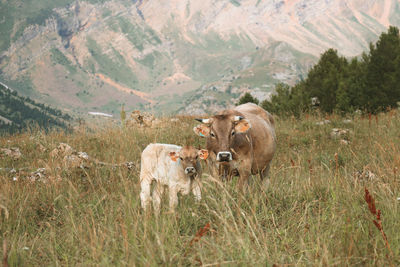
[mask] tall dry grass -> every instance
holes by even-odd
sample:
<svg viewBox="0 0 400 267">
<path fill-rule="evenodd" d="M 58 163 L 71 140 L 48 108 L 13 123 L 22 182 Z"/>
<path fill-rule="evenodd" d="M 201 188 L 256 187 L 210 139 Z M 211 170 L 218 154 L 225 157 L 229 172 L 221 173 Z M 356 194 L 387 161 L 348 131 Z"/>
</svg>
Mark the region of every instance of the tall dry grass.
<svg viewBox="0 0 400 267">
<path fill-rule="evenodd" d="M 17 168 L 28 167 L 33 170 L 40 167 L 51 166 L 49 152 L 61 142 L 68 143 L 77 150 L 84 151 L 101 161 L 113 163 L 132 161 L 138 166 L 130 171 L 124 168 L 112 169 L 106 166 L 61 171 L 61 181 L 30 182 L 22 178 L 13 182 L 13 175 L 2 171 L 0 181 L 0 238 L 7 241 L 7 261 L 10 266 L 122 266 L 189 265 L 220 266 L 289 264 L 294 265 L 400 265 L 400 212 L 399 207 L 400 185 L 400 112 L 395 110 L 375 117 L 353 116 L 351 124 L 345 124 L 340 116 L 329 116 L 330 124 L 318 126 L 314 123 L 323 119 L 320 115 L 305 115 L 300 118 L 277 118 L 278 150 L 270 171 L 271 186 L 265 189 L 256 176 L 251 180 L 248 192 L 244 195 L 237 191 L 236 180 L 226 184 L 203 175 L 203 200 L 198 205 L 191 196 L 181 197 L 176 214 L 170 214 L 165 204 L 159 217 L 141 212 L 139 196 L 140 189 L 138 180 L 140 153 L 149 142 L 204 145 L 204 139 L 197 138 L 191 131 L 196 122 L 183 116 L 178 123 L 166 122 L 160 129 L 124 129 L 111 125 L 95 130 L 80 130 L 73 134 L 33 132 L 0 139 L 0 147 L 19 147 L 24 156 L 18 160 L 1 158 L 0 167 Z M 365 186 L 369 189 L 381 211 L 385 234 L 394 255 L 389 258 L 382 235 L 371 222 L 371 215 L 364 200 Z M 329 135 L 333 127 L 351 129 L 345 138 L 350 142 L 347 146 Z M 39 150 L 41 144 L 47 151 Z M 167 196 L 162 203 L 167 204 Z"/>
</svg>

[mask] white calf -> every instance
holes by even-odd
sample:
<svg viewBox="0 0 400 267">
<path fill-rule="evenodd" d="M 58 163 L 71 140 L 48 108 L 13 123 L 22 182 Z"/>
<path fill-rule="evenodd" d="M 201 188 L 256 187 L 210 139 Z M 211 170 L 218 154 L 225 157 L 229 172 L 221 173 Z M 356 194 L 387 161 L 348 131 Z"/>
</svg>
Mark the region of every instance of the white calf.
<svg viewBox="0 0 400 267">
<path fill-rule="evenodd" d="M 202 172 L 199 158 L 204 159 L 208 158 L 208 150 L 198 150 L 190 146 L 180 147 L 180 146 L 165 144 L 149 144 L 142 153 L 141 158 L 141 170 L 140 174 L 141 190 L 140 196 L 142 208 L 146 210 L 152 197 L 155 213 L 159 212 L 162 195 L 164 190 L 164 186 L 168 186 L 169 190 L 169 206 L 171 210 L 174 210 L 178 203 L 178 193 L 185 195 L 192 191 L 197 201 L 201 200 L 200 180 Z M 151 197 L 151 184 L 153 180 L 157 182 Z"/>
</svg>

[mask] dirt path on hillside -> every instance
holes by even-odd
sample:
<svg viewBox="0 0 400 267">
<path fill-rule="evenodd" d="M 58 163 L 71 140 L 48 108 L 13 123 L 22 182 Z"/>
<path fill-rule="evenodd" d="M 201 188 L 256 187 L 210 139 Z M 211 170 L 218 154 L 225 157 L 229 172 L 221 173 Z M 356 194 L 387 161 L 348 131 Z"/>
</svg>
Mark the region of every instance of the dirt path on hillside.
<svg viewBox="0 0 400 267">
<path fill-rule="evenodd" d="M 98 73 L 94 74 L 103 81 L 112 86 L 116 88 L 121 91 L 128 93 L 132 93 L 148 102 L 152 104 L 156 102 L 150 98 L 149 94 L 139 91 L 126 87 L 116 82 L 102 74 Z"/>
</svg>

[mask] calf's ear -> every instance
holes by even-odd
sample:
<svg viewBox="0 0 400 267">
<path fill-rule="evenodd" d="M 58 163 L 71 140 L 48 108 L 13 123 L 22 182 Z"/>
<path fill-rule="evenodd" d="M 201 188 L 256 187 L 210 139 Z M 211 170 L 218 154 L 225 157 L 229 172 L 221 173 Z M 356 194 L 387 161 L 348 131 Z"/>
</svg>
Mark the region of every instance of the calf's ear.
<svg viewBox="0 0 400 267">
<path fill-rule="evenodd" d="M 209 155 L 208 150 L 204 149 L 202 149 L 198 151 L 198 154 L 201 159 L 205 160 L 207 159 Z"/>
<path fill-rule="evenodd" d="M 210 133 L 210 126 L 208 126 L 205 124 L 202 124 L 195 126 L 193 129 L 194 132 L 198 135 L 202 137 L 208 137 Z"/>
<path fill-rule="evenodd" d="M 179 153 L 175 152 L 170 152 L 169 155 L 172 161 L 176 162 L 179 157 Z"/>
<path fill-rule="evenodd" d="M 242 117 L 238 116 L 235 116 L 239 118 L 237 120 L 235 117 L 235 127 L 234 127 L 236 132 L 240 133 L 244 133 L 248 131 L 251 127 L 251 126 L 250 122 Z"/>
</svg>

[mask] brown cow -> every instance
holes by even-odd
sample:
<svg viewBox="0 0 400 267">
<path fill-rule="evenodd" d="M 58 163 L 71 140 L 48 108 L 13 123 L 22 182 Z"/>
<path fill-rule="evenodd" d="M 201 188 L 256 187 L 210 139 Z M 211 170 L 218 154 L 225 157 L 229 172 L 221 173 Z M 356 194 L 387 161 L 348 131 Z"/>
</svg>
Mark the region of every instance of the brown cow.
<svg viewBox="0 0 400 267">
<path fill-rule="evenodd" d="M 274 120 L 271 114 L 260 107 L 252 103 L 247 103 L 229 110 L 225 110 L 216 115 L 206 119 L 195 119 L 203 123 L 193 128 L 195 133 L 207 139 L 207 149 L 209 152 L 209 156 L 208 160 L 212 177 L 216 177 L 220 175 L 225 179 L 233 174 L 237 174 L 240 176 L 239 183 L 240 188 L 246 182 L 251 174 L 259 174 L 261 179 L 267 181 L 266 177 L 269 170 L 270 164 L 276 149 L 276 139 L 274 125 Z M 222 169 L 225 173 L 220 173 Z"/>
</svg>

